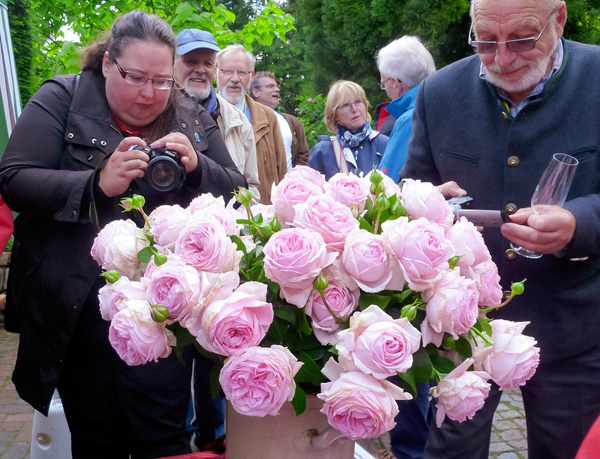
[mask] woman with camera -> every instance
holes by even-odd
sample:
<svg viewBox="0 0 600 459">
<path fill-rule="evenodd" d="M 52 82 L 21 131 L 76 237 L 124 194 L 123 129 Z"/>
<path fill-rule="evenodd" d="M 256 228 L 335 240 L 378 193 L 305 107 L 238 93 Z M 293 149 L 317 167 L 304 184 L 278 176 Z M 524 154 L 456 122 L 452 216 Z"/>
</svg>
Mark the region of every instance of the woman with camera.
<svg viewBox="0 0 600 459">
<path fill-rule="evenodd" d="M 136 193 L 146 197 L 146 213 L 162 203 L 186 205 L 198 194 L 209 192 L 229 198 L 236 188 L 247 184 L 230 158 L 218 129 L 207 113 L 187 104 L 180 92 L 173 89 L 173 67 L 176 39 L 168 24 L 156 16 L 137 11 L 118 17 L 110 31 L 85 50 L 81 74 L 58 76 L 44 83 L 26 106 L 15 127 L 0 166 L 0 191 L 9 206 L 19 214 L 15 223 L 15 239 L 9 278 L 6 329 L 20 333 L 19 351 L 13 379 L 20 396 L 46 415 L 54 389 L 58 388 L 71 432 L 73 458 L 152 458 L 191 452 L 185 424 L 192 367 L 181 365 L 175 356 L 137 367 L 128 367 L 116 354 L 108 342 L 108 323 L 99 316 L 98 291 L 104 282 L 89 252 L 100 227 L 114 218 L 134 218 L 133 213 L 122 214 L 120 199 Z M 145 174 L 150 159 L 159 162 L 157 174 Z"/>
</svg>

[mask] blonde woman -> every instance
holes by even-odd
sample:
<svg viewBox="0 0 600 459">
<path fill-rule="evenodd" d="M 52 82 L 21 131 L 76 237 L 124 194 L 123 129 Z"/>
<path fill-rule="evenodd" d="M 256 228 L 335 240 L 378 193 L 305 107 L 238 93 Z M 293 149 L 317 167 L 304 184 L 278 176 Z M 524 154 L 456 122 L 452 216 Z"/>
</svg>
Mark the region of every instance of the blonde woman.
<svg viewBox="0 0 600 459">
<path fill-rule="evenodd" d="M 334 136 L 319 136 L 319 141 L 311 150 L 307 165 L 323 173 L 328 181 L 337 172 L 360 174 L 361 172 L 368 173 L 373 167 L 378 166 L 388 141 L 388 137 L 372 129 L 370 123 L 371 119 L 368 111 L 369 103 L 362 87 L 354 82 L 343 80 L 339 80 L 332 85 L 329 91 L 325 108 L 324 121 L 328 129 Z"/>
</svg>

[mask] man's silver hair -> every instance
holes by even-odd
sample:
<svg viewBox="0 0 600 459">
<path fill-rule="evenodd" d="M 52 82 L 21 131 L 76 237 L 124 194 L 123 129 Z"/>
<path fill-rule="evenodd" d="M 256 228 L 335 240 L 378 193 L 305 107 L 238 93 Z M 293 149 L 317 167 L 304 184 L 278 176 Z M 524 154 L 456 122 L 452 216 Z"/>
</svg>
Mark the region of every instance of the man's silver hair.
<svg viewBox="0 0 600 459">
<path fill-rule="evenodd" d="M 232 44 L 227 46 L 223 49 L 217 53 L 216 63 L 218 65 L 222 56 L 228 52 L 233 51 L 240 51 L 245 52 L 250 62 L 250 70 L 254 72 L 255 66 L 255 56 L 242 45 L 240 44 Z"/>
<path fill-rule="evenodd" d="M 376 60 L 379 71 L 387 76 L 396 78 L 410 87 L 414 87 L 420 84 L 422 80 L 436 71 L 434 60 L 419 38 L 415 36 L 405 36 L 393 41 L 384 47 L 377 53 Z"/>
<path fill-rule="evenodd" d="M 551 10 L 559 6 L 563 1 L 564 0 L 540 0 L 540 4 L 546 3 L 549 7 L 550 11 Z M 470 14 L 471 22 L 474 22 L 474 12 L 475 4 L 486 0 L 471 0 L 470 7 Z"/>
</svg>

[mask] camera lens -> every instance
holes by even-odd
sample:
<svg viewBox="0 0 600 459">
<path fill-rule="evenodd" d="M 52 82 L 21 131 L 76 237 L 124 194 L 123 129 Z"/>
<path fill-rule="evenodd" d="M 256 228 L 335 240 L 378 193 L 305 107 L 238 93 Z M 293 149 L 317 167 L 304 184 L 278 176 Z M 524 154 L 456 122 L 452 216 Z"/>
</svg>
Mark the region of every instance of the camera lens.
<svg viewBox="0 0 600 459">
<path fill-rule="evenodd" d="M 154 158 L 148 163 L 148 167 L 146 172 L 146 176 L 151 185 L 156 189 L 160 191 L 169 191 L 175 188 L 179 183 L 181 179 L 181 174 L 180 169 L 176 161 L 169 157 L 163 156 L 159 156 Z"/>
</svg>

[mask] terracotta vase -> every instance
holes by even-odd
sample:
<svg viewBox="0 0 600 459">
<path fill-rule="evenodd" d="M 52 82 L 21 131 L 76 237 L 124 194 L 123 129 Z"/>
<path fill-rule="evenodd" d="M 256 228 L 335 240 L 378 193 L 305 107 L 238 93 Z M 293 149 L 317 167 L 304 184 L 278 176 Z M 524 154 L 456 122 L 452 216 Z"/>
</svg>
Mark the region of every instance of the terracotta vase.
<svg viewBox="0 0 600 459">
<path fill-rule="evenodd" d="M 306 411 L 297 417 L 291 403 L 286 403 L 277 416 L 252 417 L 239 414 L 232 407 L 227 401 L 226 420 L 226 447 L 227 459 L 353 459 L 355 442 L 329 426 L 325 415 L 319 411 L 324 404 L 315 396 L 307 396 L 307 404 Z"/>
</svg>

